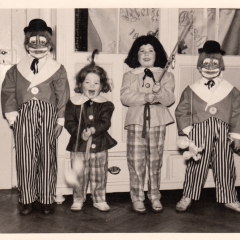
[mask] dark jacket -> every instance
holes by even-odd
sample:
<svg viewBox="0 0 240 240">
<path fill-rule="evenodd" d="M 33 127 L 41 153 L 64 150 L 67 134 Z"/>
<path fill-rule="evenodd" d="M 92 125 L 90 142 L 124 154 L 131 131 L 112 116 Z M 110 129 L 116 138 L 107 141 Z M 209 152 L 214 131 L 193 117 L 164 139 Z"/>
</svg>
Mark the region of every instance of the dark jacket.
<svg viewBox="0 0 240 240">
<path fill-rule="evenodd" d="M 111 120 L 112 114 L 114 110 L 114 106 L 112 102 L 107 101 L 107 102 L 100 103 L 94 102 L 89 100 L 82 105 L 75 105 L 69 100 L 66 106 L 65 119 L 65 127 L 71 136 L 69 142 L 67 146 L 67 151 L 76 152 L 74 151 L 81 152 L 85 152 L 86 150 L 87 141 L 84 141 L 81 137 L 83 130 L 87 127 L 94 127 L 96 131 L 92 136 L 92 145 L 90 149 L 90 153 L 95 153 L 110 149 L 110 148 L 114 147 L 117 143 L 107 132 L 111 125 Z M 83 110 L 81 118 L 81 123 L 78 129 L 80 114 L 80 110 L 83 105 Z M 77 133 L 79 132 L 79 138 L 77 143 Z M 78 145 L 76 149 L 76 144 Z"/>
</svg>

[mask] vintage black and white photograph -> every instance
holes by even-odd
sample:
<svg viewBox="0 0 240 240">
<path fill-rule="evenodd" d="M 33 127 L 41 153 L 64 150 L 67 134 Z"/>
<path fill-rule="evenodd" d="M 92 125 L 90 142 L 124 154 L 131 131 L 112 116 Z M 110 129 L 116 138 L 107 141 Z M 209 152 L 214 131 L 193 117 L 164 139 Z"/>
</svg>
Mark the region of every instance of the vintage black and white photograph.
<svg viewBox="0 0 240 240">
<path fill-rule="evenodd" d="M 11 0 L 7 3 L 0 1 L 0 27 L 1 31 L 0 52 L 1 111 L 0 124 L 0 237 L 8 239 L 75 238 L 121 239 L 148 238 L 157 239 L 163 237 L 167 239 L 204 237 L 208 239 L 239 238 L 240 229 L 240 4 L 236 1 L 209 1 L 177 3 L 171 0 L 167 2 L 152 0 L 148 2 L 130 1 L 45 1 L 28 1 L 19 2 Z"/>
</svg>

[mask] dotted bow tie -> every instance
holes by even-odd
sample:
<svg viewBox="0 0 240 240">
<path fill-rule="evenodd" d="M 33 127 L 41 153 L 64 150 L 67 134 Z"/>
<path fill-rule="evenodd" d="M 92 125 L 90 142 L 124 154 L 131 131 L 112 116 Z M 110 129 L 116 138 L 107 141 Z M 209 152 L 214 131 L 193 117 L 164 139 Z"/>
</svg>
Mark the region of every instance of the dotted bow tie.
<svg viewBox="0 0 240 240">
<path fill-rule="evenodd" d="M 151 70 L 147 68 L 145 70 L 144 68 L 144 73 L 145 73 L 143 77 L 143 83 L 142 88 L 144 85 L 144 81 L 146 77 L 147 76 L 153 79 L 154 83 L 156 82 L 153 74 Z"/>
<path fill-rule="evenodd" d="M 209 89 L 215 85 L 215 84 L 214 80 L 208 80 L 208 82 L 204 84 L 204 85 L 208 86 L 208 90 Z"/>
</svg>

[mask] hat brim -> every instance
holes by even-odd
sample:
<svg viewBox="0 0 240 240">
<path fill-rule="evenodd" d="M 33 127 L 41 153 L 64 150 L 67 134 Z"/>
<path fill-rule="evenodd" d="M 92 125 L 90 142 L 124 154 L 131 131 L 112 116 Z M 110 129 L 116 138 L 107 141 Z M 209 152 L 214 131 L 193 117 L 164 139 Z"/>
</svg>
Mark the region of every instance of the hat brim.
<svg viewBox="0 0 240 240">
<path fill-rule="evenodd" d="M 36 28 L 38 29 L 30 27 L 28 26 L 29 27 L 25 27 L 24 30 L 25 35 L 27 32 L 35 32 L 46 31 L 50 33 L 51 36 L 52 34 L 52 28 L 48 27 L 44 28 Z"/>
<path fill-rule="evenodd" d="M 206 51 L 202 48 L 199 48 L 198 51 L 199 55 L 200 54 L 204 52 L 208 54 L 215 53 L 220 53 L 221 55 L 225 55 L 226 52 L 223 50 L 219 50 L 218 52 L 214 51 Z"/>
</svg>

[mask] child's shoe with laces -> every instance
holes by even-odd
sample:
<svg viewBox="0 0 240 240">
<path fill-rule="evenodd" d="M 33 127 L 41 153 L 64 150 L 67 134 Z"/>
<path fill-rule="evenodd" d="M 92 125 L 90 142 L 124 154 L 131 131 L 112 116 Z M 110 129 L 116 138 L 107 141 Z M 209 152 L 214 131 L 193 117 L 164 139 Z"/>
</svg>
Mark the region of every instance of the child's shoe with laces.
<svg viewBox="0 0 240 240">
<path fill-rule="evenodd" d="M 153 211 L 158 213 L 163 211 L 163 207 L 161 203 L 158 199 L 155 199 L 151 201 L 152 205 L 152 209 Z"/>
<path fill-rule="evenodd" d="M 191 198 L 190 198 L 183 196 L 179 202 L 177 203 L 176 207 L 176 211 L 181 212 L 185 212 L 187 209 L 191 204 Z"/>
<path fill-rule="evenodd" d="M 143 201 L 137 200 L 139 201 L 134 201 L 133 204 L 133 210 L 136 212 L 141 214 L 146 212 L 146 209 L 144 205 Z"/>
<path fill-rule="evenodd" d="M 72 204 L 71 209 L 71 211 L 80 211 L 81 210 L 83 205 L 83 201 L 76 201 Z"/>
</svg>

